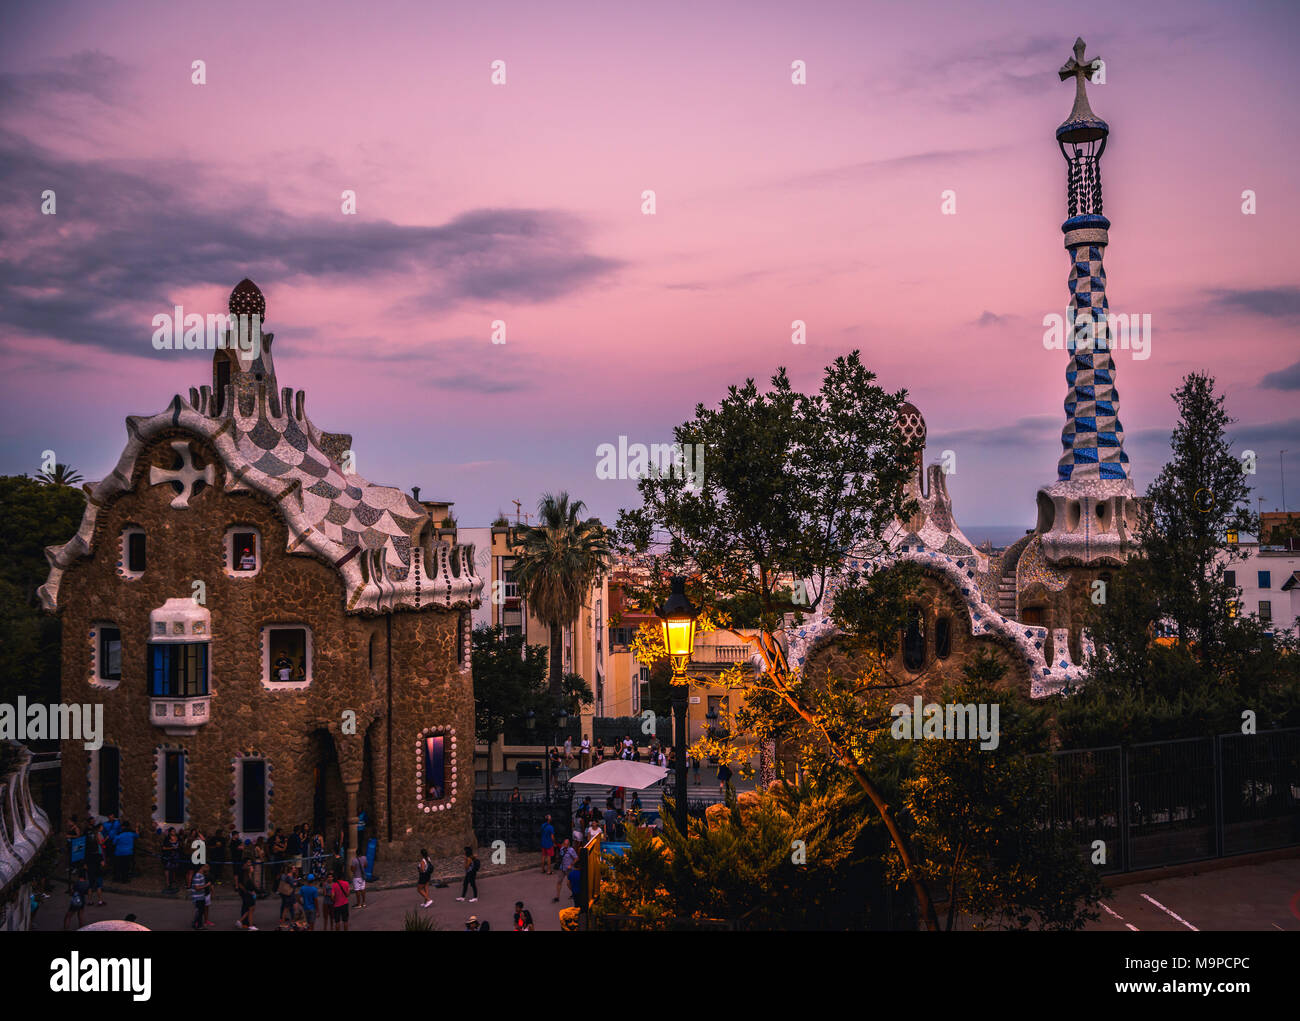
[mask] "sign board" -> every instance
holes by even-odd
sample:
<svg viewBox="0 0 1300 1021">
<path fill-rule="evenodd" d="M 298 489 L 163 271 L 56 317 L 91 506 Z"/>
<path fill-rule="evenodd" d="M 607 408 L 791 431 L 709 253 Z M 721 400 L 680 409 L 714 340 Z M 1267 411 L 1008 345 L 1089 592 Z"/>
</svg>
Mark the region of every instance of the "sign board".
<svg viewBox="0 0 1300 1021">
<path fill-rule="evenodd" d="M 84 861 L 85 857 L 86 836 L 80 836 L 69 840 L 70 856 L 70 862 L 73 864 Z"/>
<path fill-rule="evenodd" d="M 599 835 L 591 838 L 581 851 L 579 865 L 582 877 L 580 888 L 581 902 L 577 906 L 583 910 L 587 910 L 599 895 L 601 878 L 601 841 Z"/>
</svg>

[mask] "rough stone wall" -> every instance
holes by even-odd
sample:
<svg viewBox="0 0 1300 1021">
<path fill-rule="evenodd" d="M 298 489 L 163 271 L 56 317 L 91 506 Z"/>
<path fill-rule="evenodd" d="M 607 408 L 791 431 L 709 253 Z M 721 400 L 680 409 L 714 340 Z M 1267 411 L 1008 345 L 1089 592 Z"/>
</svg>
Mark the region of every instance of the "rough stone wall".
<svg viewBox="0 0 1300 1021">
<path fill-rule="evenodd" d="M 269 762 L 268 829 L 314 821 L 314 771 L 332 739 L 339 766 L 325 768 L 330 827 L 341 825 L 346 812 L 344 785 L 354 783 L 382 846 L 387 837 L 386 619 L 346 615 L 343 585 L 333 566 L 286 552 L 287 532 L 279 512 L 259 495 L 221 492 L 225 471 L 211 449 L 182 429 L 154 441 L 135 465 L 133 488 L 100 513 L 92 556 L 71 567 L 59 590 L 63 631 L 63 701 L 104 703 L 104 742 L 121 750 L 122 811 L 142 835 L 138 858 L 155 848 L 156 752 L 160 746 L 187 750 L 187 823 L 209 832 L 234 825 L 235 758 L 257 754 Z M 472 769 L 460 762 L 457 802 L 449 811 L 415 816 L 413 790 L 415 735 L 421 726 L 444 723 L 469 738 L 473 728 L 472 684 L 455 665 L 457 613 L 434 610 L 393 616 L 393 834 L 447 854 L 471 838 Z M 204 582 L 212 632 L 209 667 L 211 719 L 192 735 L 172 737 L 151 723 L 146 667 L 150 612 L 170 598 L 193 596 L 193 582 Z M 312 683 L 302 690 L 268 690 L 262 679 L 262 627 L 272 624 L 302 624 L 312 631 Z M 172 486 L 148 484 L 149 466 L 172 467 L 171 439 L 188 438 L 201 464 L 216 464 L 216 483 L 191 497 L 189 509 L 171 509 Z M 122 630 L 122 679 L 112 690 L 92 685 L 91 625 L 112 622 Z M 63 743 L 63 813 L 84 816 L 89 808 L 88 753 L 79 741 Z M 261 569 L 253 578 L 234 578 L 225 573 L 225 536 L 231 525 L 252 525 L 261 535 Z M 119 571 L 121 532 L 132 525 L 147 533 L 147 568 L 142 578 L 127 580 Z M 356 713 L 356 736 L 342 734 L 345 709 Z M 464 757 L 472 753 L 472 742 L 461 741 L 457 751 Z M 362 753 L 370 731 L 370 762 Z"/>
</svg>

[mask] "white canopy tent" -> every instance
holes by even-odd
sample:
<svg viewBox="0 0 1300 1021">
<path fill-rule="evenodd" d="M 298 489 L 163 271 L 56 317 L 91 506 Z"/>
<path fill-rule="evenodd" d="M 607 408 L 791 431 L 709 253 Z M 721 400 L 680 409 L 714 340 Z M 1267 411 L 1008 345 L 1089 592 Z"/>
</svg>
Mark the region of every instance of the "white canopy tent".
<svg viewBox="0 0 1300 1021">
<path fill-rule="evenodd" d="M 574 784 L 591 784 L 606 787 L 622 787 L 635 790 L 644 790 L 662 781 L 669 771 L 665 767 L 625 760 L 609 760 L 581 772 L 571 778 L 570 782 Z"/>
</svg>

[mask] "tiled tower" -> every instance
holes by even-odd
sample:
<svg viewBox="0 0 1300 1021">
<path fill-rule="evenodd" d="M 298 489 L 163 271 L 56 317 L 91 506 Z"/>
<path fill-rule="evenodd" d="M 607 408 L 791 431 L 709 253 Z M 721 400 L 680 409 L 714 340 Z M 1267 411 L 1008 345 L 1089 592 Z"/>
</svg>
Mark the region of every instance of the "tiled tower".
<svg viewBox="0 0 1300 1021">
<path fill-rule="evenodd" d="M 1043 551 L 1050 563 L 1094 564 L 1123 561 L 1127 557 L 1136 508 L 1119 409 L 1107 313 L 1106 280 L 1103 262 L 1110 222 L 1103 214 L 1100 164 L 1110 127 L 1091 110 L 1084 84 L 1099 62 L 1084 60 L 1085 42 L 1077 39 L 1073 58 L 1060 69 L 1061 80 L 1076 79 L 1076 98 L 1069 118 L 1056 129 L 1056 138 L 1068 165 L 1068 217 L 1062 225 L 1065 246 L 1071 256 L 1067 386 L 1058 482 L 1039 491 L 1039 533 L 1043 534 Z"/>
</svg>

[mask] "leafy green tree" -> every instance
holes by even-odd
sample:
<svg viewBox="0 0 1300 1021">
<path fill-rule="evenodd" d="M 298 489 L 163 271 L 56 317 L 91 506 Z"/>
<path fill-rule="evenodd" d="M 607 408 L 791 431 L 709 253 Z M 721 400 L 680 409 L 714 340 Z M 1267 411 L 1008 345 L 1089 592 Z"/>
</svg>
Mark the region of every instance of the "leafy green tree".
<svg viewBox="0 0 1300 1021">
<path fill-rule="evenodd" d="M 566 491 L 556 495 L 544 494 L 538 504 L 538 524 L 518 529 L 519 548 L 516 556 L 515 577 L 533 615 L 548 625 L 550 633 L 549 686 L 552 696 L 559 698 L 563 691 L 562 630 L 576 619 L 587 598 L 592 584 L 599 580 L 608 569 L 610 550 L 608 532 L 598 518 L 582 519 L 585 505 L 581 500 L 571 502 Z"/>
<path fill-rule="evenodd" d="M 879 905 L 882 874 L 879 858 L 889 838 L 866 809 L 864 795 L 842 782 L 830 788 L 775 786 L 764 792 L 749 792 L 710 809 L 705 823 L 692 821 L 688 838 L 675 828 L 671 812 L 664 813 L 662 836 L 653 838 L 638 830 L 629 830 L 630 846 L 625 856 L 612 861 L 594 912 L 637 916 L 651 927 L 667 927 L 674 922 L 719 919 L 738 921 L 752 929 L 860 929 L 872 924 L 872 904 Z"/>
<path fill-rule="evenodd" d="M 544 693 L 547 664 L 547 652 L 544 646 L 526 644 L 523 635 L 508 635 L 501 625 L 475 627 L 472 634 L 471 651 L 475 706 L 475 727 L 477 739 L 487 742 L 491 761 L 491 746 L 505 730 L 507 722 L 519 716 Z"/>
<path fill-rule="evenodd" d="M 58 702 L 60 689 L 60 620 L 42 611 L 37 592 L 48 576 L 49 565 L 43 552 L 46 546 L 63 544 L 77 532 L 85 506 L 84 492 L 67 486 L 48 485 L 23 476 L 0 476 L 0 547 L 5 553 L 0 559 L 0 702 L 12 703 L 19 694 L 49 702 Z"/>
<path fill-rule="evenodd" d="M 938 704 L 998 707 L 997 747 L 985 749 L 978 740 L 917 740 L 907 775 L 901 785 L 903 807 L 910 824 L 919 867 L 931 885 L 948 891 L 947 929 L 951 931 L 962 914 L 972 917 L 977 928 L 991 923 L 1011 928 L 1078 929 L 1098 916 L 1095 906 L 1103 892 L 1096 868 L 1088 863 L 1069 836 L 1041 825 L 1049 816 L 1053 777 L 1046 710 L 1032 707 L 1013 693 L 995 687 L 1006 667 L 983 649 L 964 670 L 964 681 L 944 688 Z M 904 878 L 896 858 L 893 875 Z"/>
<path fill-rule="evenodd" d="M 811 701 L 816 689 L 791 670 L 775 634 L 787 614 L 811 613 L 820 605 L 830 577 L 841 569 L 848 554 L 870 555 L 883 550 L 883 536 L 890 523 L 916 509 L 903 493 L 921 441 L 905 442 L 895 424 L 907 393 L 883 391 L 856 351 L 828 365 L 817 393 L 796 392 L 783 368 L 771 380 L 771 390 L 761 391 L 752 379 L 731 388 L 716 409 L 698 405 L 693 419 L 674 429 L 675 442 L 706 451 L 701 481 L 680 472 L 658 473 L 638 482 L 642 507 L 619 513 L 618 532 L 621 549 L 649 561 L 649 584 L 629 593 L 634 605 L 654 605 L 665 597 L 670 574 L 690 575 L 689 595 L 695 604 L 719 613 L 717 601 L 745 596 L 757 601 L 760 635 L 752 640 L 765 665 L 758 679 L 751 681 L 739 669 L 723 675 L 726 684 L 745 687 L 747 705 L 767 715 L 772 724 L 762 736 L 762 786 L 772 782 L 772 749 L 785 724 L 801 724 L 820 733 L 832 760 L 869 796 L 906 866 L 911 859 L 906 838 L 857 752 L 835 723 L 819 719 Z M 917 877 L 913 886 L 928 927 L 939 928 L 924 882 Z"/>
<path fill-rule="evenodd" d="M 1257 532 L 1258 518 L 1249 512 L 1249 492 L 1240 461 L 1232 455 L 1226 431 L 1231 422 L 1212 377 L 1192 372 L 1173 394 L 1180 416 L 1171 439 L 1172 455 L 1149 489 L 1139 516 L 1138 551 L 1110 581 L 1105 602 L 1091 609 L 1088 626 L 1096 647 L 1088 682 L 1060 707 L 1058 720 L 1064 742 L 1072 746 L 1205 735 L 1239 729 L 1242 709 L 1255 710 L 1260 727 L 1300 723 L 1295 690 L 1300 681 L 1300 642 L 1285 632 L 1274 633 L 1256 617 L 1236 613 L 1240 593 L 1224 576 L 1246 553 L 1228 535 Z"/>
<path fill-rule="evenodd" d="M 471 650 L 475 705 L 476 738 L 490 742 L 503 732 L 508 721 L 522 715 L 524 708 L 534 703 L 545 689 L 547 651 L 544 646 L 527 644 L 522 634 L 508 635 L 501 625 L 483 626 L 473 629 Z"/>
</svg>

